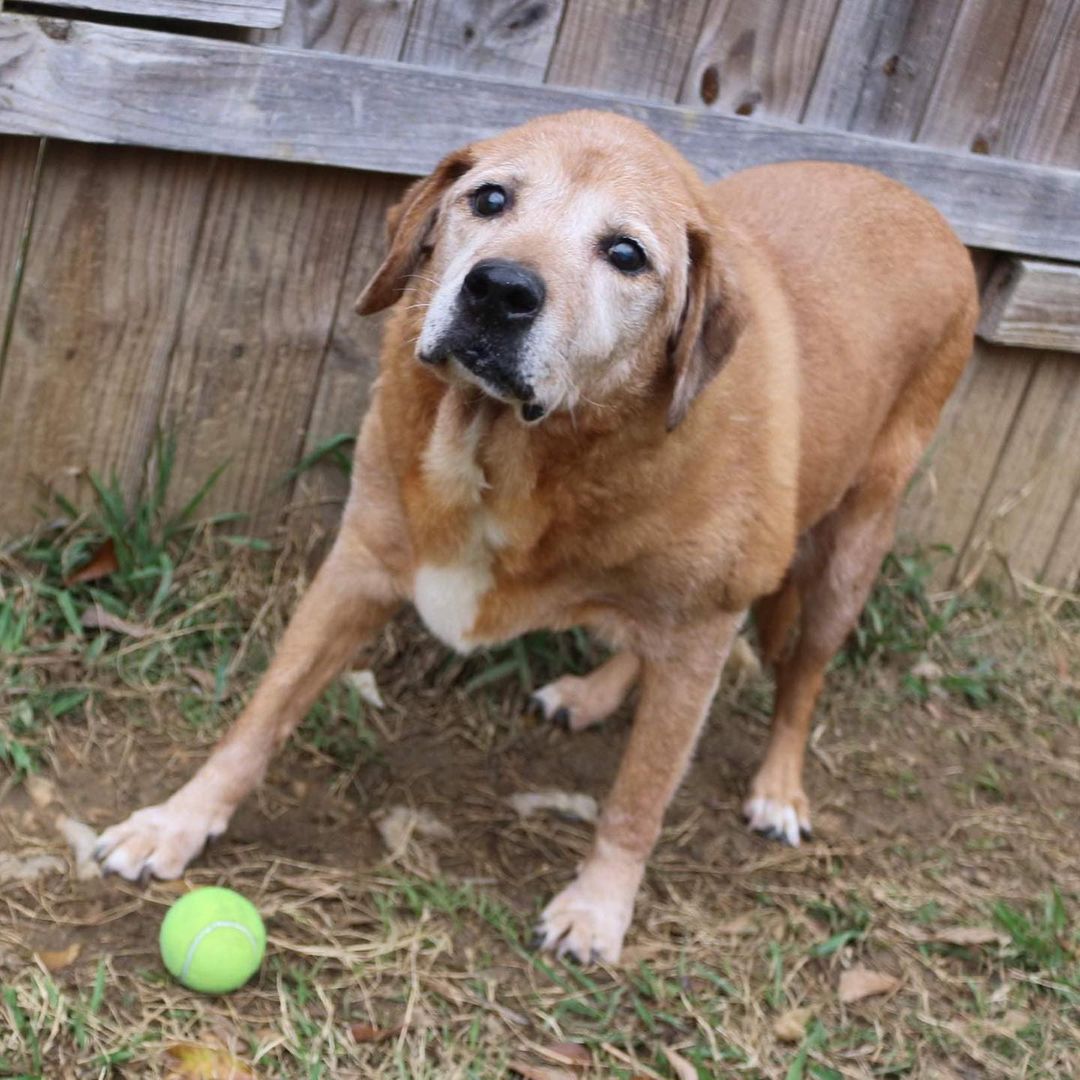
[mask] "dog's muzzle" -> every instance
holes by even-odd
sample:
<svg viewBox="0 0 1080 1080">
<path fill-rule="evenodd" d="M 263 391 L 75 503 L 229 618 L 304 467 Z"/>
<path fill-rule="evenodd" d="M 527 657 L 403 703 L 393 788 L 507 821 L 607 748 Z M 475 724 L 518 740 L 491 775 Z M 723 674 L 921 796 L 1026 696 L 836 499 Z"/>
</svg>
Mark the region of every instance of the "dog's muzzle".
<svg viewBox="0 0 1080 1080">
<path fill-rule="evenodd" d="M 487 259 L 477 263 L 466 275 L 458 296 L 453 322 L 436 349 L 419 357 L 426 362 L 438 365 L 451 357 L 500 397 L 511 398 L 521 403 L 521 417 L 528 422 L 539 420 L 544 414 L 544 408 L 535 402 L 533 389 L 521 371 L 523 347 L 526 335 L 543 308 L 546 292 L 544 281 L 536 272 L 518 263 L 499 259 Z"/>
</svg>

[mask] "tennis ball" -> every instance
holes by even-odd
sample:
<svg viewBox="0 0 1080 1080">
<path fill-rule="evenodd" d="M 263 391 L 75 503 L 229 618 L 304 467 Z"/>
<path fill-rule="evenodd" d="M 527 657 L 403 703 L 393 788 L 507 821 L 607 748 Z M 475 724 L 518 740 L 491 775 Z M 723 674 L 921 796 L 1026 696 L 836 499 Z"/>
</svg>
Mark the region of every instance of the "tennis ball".
<svg viewBox="0 0 1080 1080">
<path fill-rule="evenodd" d="M 266 930 L 258 911 L 249 900 L 232 890 L 219 887 L 202 887 L 189 892 L 172 905 L 162 922 L 159 938 L 160 951 L 165 965 L 171 974 L 187 987 L 207 994 L 224 994 L 239 988 L 257 971 L 263 958 L 266 942 Z"/>
</svg>

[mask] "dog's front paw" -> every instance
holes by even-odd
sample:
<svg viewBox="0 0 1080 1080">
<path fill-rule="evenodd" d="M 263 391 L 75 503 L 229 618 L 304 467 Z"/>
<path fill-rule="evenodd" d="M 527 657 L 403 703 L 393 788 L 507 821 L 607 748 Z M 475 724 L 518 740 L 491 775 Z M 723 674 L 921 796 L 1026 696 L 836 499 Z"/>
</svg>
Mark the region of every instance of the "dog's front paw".
<svg viewBox="0 0 1080 1080">
<path fill-rule="evenodd" d="M 605 893 L 579 878 L 550 901 L 542 914 L 536 932 L 538 946 L 561 957 L 569 956 L 582 963 L 591 963 L 600 960 L 612 964 L 617 964 L 633 911 L 633 895 L 628 902 L 614 891 Z"/>
<path fill-rule="evenodd" d="M 95 853 L 105 872 L 114 872 L 131 881 L 151 876 L 163 879 L 172 879 L 180 876 L 190 861 L 200 854 L 209 838 L 215 837 L 224 832 L 228 822 L 228 813 L 192 805 L 190 800 L 180 800 L 175 796 L 164 803 L 140 809 L 123 822 L 106 829 L 99 838 Z"/>
<path fill-rule="evenodd" d="M 811 826 L 808 800 L 799 782 L 783 775 L 774 776 L 764 766 L 752 782 L 750 794 L 743 806 L 743 814 L 751 830 L 794 846 L 799 846 L 801 839 L 809 839 L 811 835 Z"/>
</svg>

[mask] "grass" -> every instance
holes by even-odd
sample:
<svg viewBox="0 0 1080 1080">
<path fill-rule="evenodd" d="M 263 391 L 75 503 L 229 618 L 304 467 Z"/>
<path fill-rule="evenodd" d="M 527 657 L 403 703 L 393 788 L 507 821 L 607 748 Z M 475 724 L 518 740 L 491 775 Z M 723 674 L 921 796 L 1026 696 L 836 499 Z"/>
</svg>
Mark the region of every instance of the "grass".
<svg viewBox="0 0 1080 1080">
<path fill-rule="evenodd" d="M 391 626 L 370 655 L 387 707 L 373 710 L 346 681 L 328 690 L 230 833 L 186 874 L 186 884 L 225 883 L 254 898 L 267 918 L 271 948 L 260 976 L 236 995 L 216 1000 L 186 992 L 161 971 L 154 934 L 175 887 L 53 877 L 0 885 L 0 1075 L 35 1077 L 245 1076 L 485 1079 L 510 1075 L 512 1061 L 590 1078 L 676 1077 L 670 1050 L 700 1076 L 832 1080 L 837 1077 L 1061 1077 L 1078 1074 L 1080 868 L 1076 861 L 1079 626 L 1068 604 L 1053 617 L 1036 604 L 1007 609 L 986 592 L 946 598 L 930 592 L 930 556 L 892 557 L 819 709 L 809 771 L 817 838 L 797 851 L 769 845 L 742 832 L 736 811 L 746 775 L 763 744 L 770 692 L 765 678 L 722 689 L 712 727 L 668 819 L 620 967 L 583 970 L 530 950 L 533 919 L 587 848 L 589 829 L 571 821 L 515 818 L 504 798 L 516 789 L 552 787 L 603 794 L 628 725 L 626 712 L 601 729 L 569 737 L 524 716 L 526 694 L 559 673 L 585 670 L 601 658 L 584 635 L 535 635 L 477 658 L 453 658 L 406 619 Z M 130 506 L 114 484 L 97 483 L 97 505 L 5 548 L 0 563 L 0 758 L 7 775 L 0 804 L 0 853 L 63 853 L 53 807 L 37 808 L 21 785 L 35 771 L 52 783 L 65 810 L 99 827 L 171 788 L 202 756 L 247 695 L 307 578 L 299 553 L 231 542 L 198 520 L 198 504 L 172 513 L 167 492 L 172 451 L 160 442 L 146 498 Z M 380 809 L 401 802 L 429 809 L 452 829 L 446 841 L 415 840 L 390 859 L 371 822 Z M 843 1005 L 836 994 L 841 972 L 859 965 L 899 978 L 895 994 Z M 111 541 L 117 568 L 93 581 L 71 579 Z M 792 1012 L 804 1018 L 793 1042 L 777 1035 L 777 1023 Z M 53 970 L 40 958 L 75 945 L 78 956 Z M 197 1072 L 176 1072 L 192 1046 L 203 1056 Z M 956 943 L 956 928 L 977 930 L 975 943 Z"/>
</svg>

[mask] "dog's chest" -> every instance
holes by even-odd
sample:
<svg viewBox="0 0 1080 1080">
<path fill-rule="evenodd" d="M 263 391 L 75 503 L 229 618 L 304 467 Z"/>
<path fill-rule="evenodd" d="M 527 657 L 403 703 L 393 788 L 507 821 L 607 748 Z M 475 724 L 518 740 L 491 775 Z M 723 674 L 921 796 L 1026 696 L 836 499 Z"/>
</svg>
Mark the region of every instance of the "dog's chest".
<svg viewBox="0 0 1080 1080">
<path fill-rule="evenodd" d="M 443 642 L 459 652 L 467 652 L 481 643 L 472 636 L 483 601 L 494 585 L 493 561 L 497 550 L 506 544 L 503 531 L 483 501 L 487 482 L 478 458 L 479 431 L 475 425 L 454 428 L 437 423 L 423 457 L 423 475 L 433 503 L 445 509 L 447 520 L 454 519 L 455 531 L 462 536 L 450 557 L 424 557 L 422 552 L 413 579 L 413 603 L 429 630 Z"/>
</svg>

